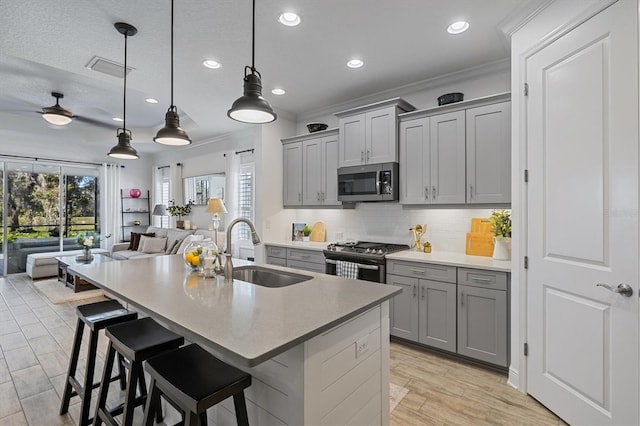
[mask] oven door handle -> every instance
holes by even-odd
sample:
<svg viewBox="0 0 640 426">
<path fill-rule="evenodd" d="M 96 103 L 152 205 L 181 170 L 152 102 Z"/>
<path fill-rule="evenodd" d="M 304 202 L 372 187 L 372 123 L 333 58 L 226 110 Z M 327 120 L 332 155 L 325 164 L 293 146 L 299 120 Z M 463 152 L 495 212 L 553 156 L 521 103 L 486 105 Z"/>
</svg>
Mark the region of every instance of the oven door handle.
<svg viewBox="0 0 640 426">
<path fill-rule="evenodd" d="M 377 195 L 381 195 L 381 170 L 377 170 L 376 173 L 376 193 Z"/>
<path fill-rule="evenodd" d="M 357 265 L 359 269 L 373 270 L 379 270 L 379 266 L 377 265 L 370 265 L 357 263 Z M 337 261 L 335 260 L 329 259 L 325 259 L 325 262 L 329 264 L 337 264 Z"/>
</svg>

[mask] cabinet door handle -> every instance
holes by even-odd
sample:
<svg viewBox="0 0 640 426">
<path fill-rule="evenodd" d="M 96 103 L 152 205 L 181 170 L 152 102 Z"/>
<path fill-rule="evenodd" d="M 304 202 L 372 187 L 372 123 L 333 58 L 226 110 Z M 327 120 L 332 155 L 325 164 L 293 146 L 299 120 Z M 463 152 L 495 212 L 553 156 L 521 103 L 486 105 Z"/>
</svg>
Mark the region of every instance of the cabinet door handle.
<svg viewBox="0 0 640 426">
<path fill-rule="evenodd" d="M 413 284 L 413 297 L 415 298 L 417 295 L 417 285 L 415 284 Z"/>
<path fill-rule="evenodd" d="M 298 197 L 299 199 L 300 204 L 302 201 L 302 194 L 301 193 L 297 194 L 299 195 Z"/>
<path fill-rule="evenodd" d="M 473 199 L 473 186 L 471 183 L 469 186 L 469 198 L 472 199 Z"/>
<path fill-rule="evenodd" d="M 427 200 L 429 199 L 429 190 L 428 186 L 425 186 L 424 191 L 426 201 Z"/>
<path fill-rule="evenodd" d="M 323 201 L 324 203 L 325 199 L 325 193 L 323 192 L 321 192 L 321 201 Z"/>
<path fill-rule="evenodd" d="M 432 186 L 432 200 L 435 200 L 436 198 L 436 187 L 434 186 Z"/>
<path fill-rule="evenodd" d="M 370 150 L 367 150 L 366 162 L 368 163 L 370 158 Z"/>
<path fill-rule="evenodd" d="M 317 192 L 317 201 L 320 201 L 320 192 Z"/>
<path fill-rule="evenodd" d="M 365 151 L 361 150 L 361 164 L 364 163 L 364 152 Z"/>
<path fill-rule="evenodd" d="M 412 270 L 411 272 L 415 274 L 421 275 L 425 275 L 426 271 L 422 270 Z"/>
<path fill-rule="evenodd" d="M 471 281 L 478 282 L 483 282 L 490 283 L 491 281 L 491 279 L 489 278 L 471 277 Z"/>
<path fill-rule="evenodd" d="M 464 292 L 461 292 L 461 306 L 464 306 Z"/>
<path fill-rule="evenodd" d="M 424 300 L 425 298 L 425 286 L 423 285 L 421 286 L 422 294 L 421 298 Z"/>
</svg>

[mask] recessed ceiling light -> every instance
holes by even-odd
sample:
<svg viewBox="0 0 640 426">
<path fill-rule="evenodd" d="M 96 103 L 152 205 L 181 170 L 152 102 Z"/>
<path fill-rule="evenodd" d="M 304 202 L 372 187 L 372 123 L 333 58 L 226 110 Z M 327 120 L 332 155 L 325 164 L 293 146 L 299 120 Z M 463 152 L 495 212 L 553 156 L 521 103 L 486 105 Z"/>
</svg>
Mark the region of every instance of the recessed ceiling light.
<svg viewBox="0 0 640 426">
<path fill-rule="evenodd" d="M 144 100 L 148 103 L 153 104 L 157 104 L 158 102 L 158 100 L 153 98 L 147 98 Z"/>
<path fill-rule="evenodd" d="M 285 89 L 279 88 L 275 88 L 270 92 L 275 95 L 284 95 L 286 93 Z"/>
<path fill-rule="evenodd" d="M 452 23 L 447 29 L 448 33 L 453 34 L 459 34 L 465 31 L 469 28 L 469 23 L 465 21 L 459 21 Z"/>
<path fill-rule="evenodd" d="M 295 13 L 291 12 L 283 12 L 279 17 L 279 22 L 286 26 L 296 26 L 300 24 L 301 20 L 300 16 Z"/>
<path fill-rule="evenodd" d="M 111 120 L 118 122 L 123 122 L 123 119 L 118 117 L 115 117 Z"/>
<path fill-rule="evenodd" d="M 347 66 L 350 68 L 359 68 L 363 66 L 364 64 L 364 62 L 362 60 L 358 59 L 352 59 L 347 62 Z"/>
<path fill-rule="evenodd" d="M 218 62 L 214 60 L 210 59 L 206 60 L 205 60 L 201 63 L 207 68 L 213 69 L 217 69 L 221 67 L 221 64 Z"/>
</svg>

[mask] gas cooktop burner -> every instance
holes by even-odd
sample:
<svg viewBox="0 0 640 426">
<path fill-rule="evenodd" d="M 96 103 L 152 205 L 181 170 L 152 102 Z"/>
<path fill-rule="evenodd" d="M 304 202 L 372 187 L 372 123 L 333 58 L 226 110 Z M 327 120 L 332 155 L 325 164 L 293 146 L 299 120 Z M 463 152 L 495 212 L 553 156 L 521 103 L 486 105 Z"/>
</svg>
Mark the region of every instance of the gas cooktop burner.
<svg viewBox="0 0 640 426">
<path fill-rule="evenodd" d="M 383 257 L 387 254 L 408 249 L 410 249 L 408 245 L 393 244 L 370 242 L 348 242 L 346 243 L 337 243 L 329 244 L 324 252 L 334 253 L 362 255 L 366 255 L 379 257 Z"/>
</svg>

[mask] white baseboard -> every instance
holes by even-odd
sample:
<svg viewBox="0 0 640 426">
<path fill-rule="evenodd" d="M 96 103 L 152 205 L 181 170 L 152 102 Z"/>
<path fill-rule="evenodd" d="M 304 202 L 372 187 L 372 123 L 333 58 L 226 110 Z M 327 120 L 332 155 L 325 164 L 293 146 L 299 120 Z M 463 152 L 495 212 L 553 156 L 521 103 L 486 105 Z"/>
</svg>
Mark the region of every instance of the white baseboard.
<svg viewBox="0 0 640 426">
<path fill-rule="evenodd" d="M 518 390 L 519 390 L 519 371 L 512 368 L 509 368 L 508 380 L 507 383 L 514 388 Z"/>
</svg>

